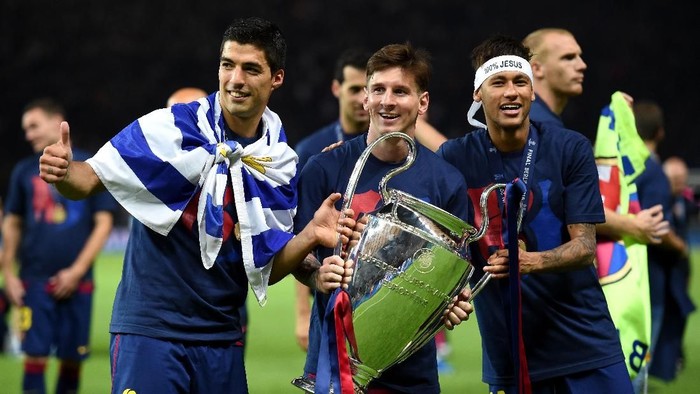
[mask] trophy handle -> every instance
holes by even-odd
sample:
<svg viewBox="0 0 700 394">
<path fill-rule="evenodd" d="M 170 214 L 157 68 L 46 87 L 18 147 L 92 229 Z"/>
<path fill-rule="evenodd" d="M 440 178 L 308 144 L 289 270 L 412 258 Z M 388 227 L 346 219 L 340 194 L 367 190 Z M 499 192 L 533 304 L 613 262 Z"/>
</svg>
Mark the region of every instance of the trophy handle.
<svg viewBox="0 0 700 394">
<path fill-rule="evenodd" d="M 463 238 L 461 248 L 466 249 L 468 244 L 472 242 L 477 241 L 484 236 L 489 225 L 488 200 L 490 193 L 497 189 L 505 189 L 506 184 L 502 183 L 497 183 L 486 188 L 482 193 L 480 197 L 480 206 L 482 221 L 481 227 L 475 232 L 466 234 Z M 472 291 L 469 299 L 470 303 L 474 298 L 484 287 L 491 279 L 491 273 L 487 273 L 472 287 Z"/>
<path fill-rule="evenodd" d="M 416 152 L 416 147 L 412 138 L 403 132 L 391 132 L 381 136 L 370 144 L 363 152 L 359 158 L 351 174 L 343 199 L 343 203 L 340 215 L 340 219 L 345 217 L 344 211 L 350 207 L 359 178 L 366 162 L 374 147 L 379 143 L 390 138 L 402 138 L 406 141 L 409 148 L 409 153 L 403 165 L 390 171 L 380 180 L 379 187 L 382 198 L 385 203 L 390 199 L 390 195 L 386 188 L 388 180 L 409 168 L 415 160 Z M 334 255 L 340 255 L 342 248 L 342 241 L 338 233 L 338 241 L 334 250 Z"/>
<path fill-rule="evenodd" d="M 496 183 L 498 184 L 493 184 L 485 189 L 480 196 L 480 202 L 479 202 L 482 220 L 481 228 L 476 231 L 468 232 L 463 236 L 460 247 L 465 248 L 469 243 L 480 240 L 484 236 L 489 225 L 489 216 L 487 202 L 489 194 L 497 189 L 505 189 L 506 185 L 505 183 Z"/>
</svg>

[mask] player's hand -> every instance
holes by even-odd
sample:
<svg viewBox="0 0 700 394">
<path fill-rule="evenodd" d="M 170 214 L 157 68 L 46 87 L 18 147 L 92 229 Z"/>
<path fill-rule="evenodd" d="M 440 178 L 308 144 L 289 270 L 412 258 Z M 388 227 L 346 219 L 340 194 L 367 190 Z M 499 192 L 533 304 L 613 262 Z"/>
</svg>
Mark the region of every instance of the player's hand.
<svg viewBox="0 0 700 394">
<path fill-rule="evenodd" d="M 471 290 L 468 288 L 464 288 L 458 295 L 454 297 L 452 302 L 444 312 L 443 315 L 443 323 L 448 330 L 451 330 L 462 322 L 468 320 L 470 315 L 474 310 L 473 306 L 469 300 L 471 296 Z"/>
<path fill-rule="evenodd" d="M 493 279 L 500 279 L 508 277 L 509 267 L 509 258 L 507 248 L 498 250 L 490 256 L 487 261 L 487 265 L 483 269 L 486 273 L 491 273 Z"/>
<path fill-rule="evenodd" d="M 648 244 L 657 244 L 661 243 L 661 237 L 669 233 L 670 229 L 670 223 L 663 218 L 663 208 L 661 204 L 658 204 L 650 208 L 645 209 L 636 214 L 634 218 L 634 221 L 636 229 L 634 236 L 636 238 L 643 243 Z"/>
<path fill-rule="evenodd" d="M 333 248 L 337 245 L 339 237 L 343 245 L 347 244 L 352 236 L 355 225 L 354 212 L 352 209 L 347 209 L 342 217 L 339 211 L 335 209 L 335 202 L 341 198 L 341 193 L 333 193 L 327 198 L 313 216 L 312 223 L 315 227 L 315 232 L 318 243 L 326 247 Z"/>
<path fill-rule="evenodd" d="M 63 181 L 68 175 L 69 166 L 72 161 L 73 157 L 70 138 L 70 129 L 68 123 L 64 121 L 60 123 L 61 138 L 59 141 L 45 148 L 42 155 L 39 160 L 40 177 L 48 183 L 57 183 Z"/>
<path fill-rule="evenodd" d="M 49 289 L 54 298 L 59 299 L 59 300 L 69 298 L 75 292 L 79 285 L 82 276 L 77 274 L 74 270 L 67 268 L 59 271 L 49 279 Z"/>
<path fill-rule="evenodd" d="M 320 267 L 316 276 L 316 289 L 324 293 L 328 294 L 340 287 L 347 289 L 349 283 L 352 277 L 353 269 L 353 261 L 344 261 L 340 256 L 334 255 L 325 258 L 321 267 Z"/>
<path fill-rule="evenodd" d="M 346 249 L 348 251 L 355 247 L 359 241 L 362 234 L 367 224 L 368 224 L 369 218 L 367 215 L 361 215 L 357 220 Z"/>
<path fill-rule="evenodd" d="M 336 142 L 323 148 L 321 152 L 327 152 L 336 148 L 342 145 L 343 145 L 343 141 L 339 141 L 337 142 Z"/>
<path fill-rule="evenodd" d="M 25 295 L 24 287 L 22 282 L 16 275 L 13 274 L 5 276 L 5 292 L 9 299 L 11 303 L 15 306 L 20 307 L 24 305 L 23 299 Z"/>
</svg>

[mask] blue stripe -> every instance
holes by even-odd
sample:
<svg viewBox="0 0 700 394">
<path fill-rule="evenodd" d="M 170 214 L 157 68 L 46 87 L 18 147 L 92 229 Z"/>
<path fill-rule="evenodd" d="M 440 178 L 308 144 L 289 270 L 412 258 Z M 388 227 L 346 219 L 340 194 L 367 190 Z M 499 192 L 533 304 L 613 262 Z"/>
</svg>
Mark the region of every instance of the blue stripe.
<svg viewBox="0 0 700 394">
<path fill-rule="evenodd" d="M 609 127 L 608 125 L 609 130 L 614 131 L 615 129 L 615 116 L 611 106 L 607 106 L 602 109 L 601 114 L 602 117 L 610 117 Z"/>
<path fill-rule="evenodd" d="M 612 255 L 610 261 L 608 276 L 614 274 L 620 271 L 625 265 L 628 259 L 628 255 L 624 246 L 616 242 L 613 245 Z"/>
<path fill-rule="evenodd" d="M 209 142 L 201 132 L 197 124 L 197 111 L 202 104 L 195 102 L 188 105 L 175 105 L 170 108 L 174 118 L 174 124 L 180 131 L 182 135 L 182 145 L 180 148 L 187 151 L 190 151 L 202 145 L 208 144 Z"/>
<path fill-rule="evenodd" d="M 289 143 L 288 142 L 285 130 L 283 126 L 282 126 L 280 130 L 278 141 L 279 142 Z"/>
<path fill-rule="evenodd" d="M 212 237 L 223 238 L 224 226 L 224 212 L 223 201 L 221 205 L 216 205 L 213 201 L 213 196 L 207 192 L 206 197 L 206 202 L 204 214 L 205 228 L 206 233 Z M 216 165 L 216 175 L 227 174 L 228 170 L 226 164 L 222 162 Z"/>
<path fill-rule="evenodd" d="M 624 155 L 621 157 L 623 166 L 623 171 L 625 176 L 633 175 L 635 173 L 635 169 L 633 164 L 628 155 Z"/>
<path fill-rule="evenodd" d="M 268 208 L 274 210 L 286 210 L 295 208 L 297 205 L 296 180 L 296 176 L 292 178 L 292 182 L 287 185 L 283 185 L 275 187 L 264 181 L 259 181 L 244 170 L 242 178 L 245 194 L 245 200 L 249 201 L 254 197 L 260 197 L 262 208 Z"/>
<path fill-rule="evenodd" d="M 254 258 L 254 265 L 258 268 L 265 266 L 276 253 L 284 247 L 293 236 L 292 234 L 282 230 L 270 229 L 252 237 L 253 252 Z"/>
<path fill-rule="evenodd" d="M 118 134 L 111 141 L 112 145 L 116 148 L 122 158 L 135 174 L 140 181 L 146 186 L 147 190 L 160 200 L 172 210 L 183 209 L 197 186 L 190 183 L 180 172 L 167 162 L 162 162 L 152 151 L 146 141 L 139 123 L 135 121 Z"/>
<path fill-rule="evenodd" d="M 210 194 L 206 194 L 206 202 L 204 215 L 205 233 L 216 238 L 223 238 L 223 206 L 215 205 Z"/>
</svg>

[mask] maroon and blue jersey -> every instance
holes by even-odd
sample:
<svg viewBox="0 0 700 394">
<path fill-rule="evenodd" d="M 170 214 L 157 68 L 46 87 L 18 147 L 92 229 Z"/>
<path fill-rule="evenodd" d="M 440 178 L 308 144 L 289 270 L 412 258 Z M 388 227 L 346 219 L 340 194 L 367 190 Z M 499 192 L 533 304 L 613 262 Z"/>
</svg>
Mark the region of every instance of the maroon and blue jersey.
<svg viewBox="0 0 700 394">
<path fill-rule="evenodd" d="M 400 190 L 413 196 L 445 210 L 466 221 L 467 204 L 465 183 L 459 172 L 422 145 L 417 144 L 417 155 L 413 165 L 388 181 L 387 188 Z M 360 156 L 367 147 L 366 133 L 333 150 L 313 156 L 307 163 L 302 172 L 299 183 L 299 200 L 297 216 L 295 218 L 295 231 L 299 232 L 313 217 L 314 213 L 328 195 L 334 192 L 345 193 L 351 173 Z M 435 342 L 431 341 L 405 361 L 388 369 L 378 378 L 371 383 L 372 387 L 387 387 L 400 392 L 417 393 L 439 393 L 439 384 L 437 371 Z M 370 154 L 365 165 L 356 187 L 351 207 L 356 214 L 370 212 L 383 205 L 378 186 L 382 177 L 404 163 L 391 164 L 381 161 Z M 315 360 L 309 360 L 317 355 L 319 342 L 314 339 L 315 334 L 312 326 L 310 334 L 306 373 L 315 371 Z M 323 248 L 317 254 L 320 261 L 333 253 L 331 249 Z M 312 316 L 312 325 L 321 323 Z M 337 209 L 341 208 L 343 202 L 337 202 Z"/>
<path fill-rule="evenodd" d="M 591 266 L 559 272 L 522 275 L 522 328 L 530 377 L 533 382 L 606 366 L 624 360 L 620 344 L 595 268 Z M 590 142 L 580 134 L 549 123 L 533 123 L 529 132 L 538 135 L 538 152 L 530 169 L 527 185 L 529 190 L 527 208 L 520 236 L 529 251 L 547 251 L 569 241 L 567 225 L 581 223 L 599 223 L 605 220 L 598 182 L 598 176 Z M 462 172 L 469 187 L 470 215 L 476 228 L 482 224 L 479 202 L 480 193 L 494 182 L 494 154 L 500 157 L 505 178 L 497 183 L 504 183 L 523 177 L 522 168 L 523 151 L 503 154 L 495 150 L 486 130 L 478 129 L 461 138 L 448 141 L 441 146 L 438 153 Z M 514 384 L 511 350 L 510 319 L 504 308 L 508 301 L 508 279 L 489 282 L 475 299 L 475 308 L 482 337 L 483 357 L 483 380 L 490 384 Z M 487 233 L 481 240 L 470 245 L 474 264 L 482 268 L 490 254 L 505 247 L 504 227 L 498 195 L 493 193 L 488 200 L 490 224 Z"/>
<path fill-rule="evenodd" d="M 17 254 L 20 269 L 19 276 L 24 280 L 45 280 L 59 271 L 72 265 L 84 246 L 94 227 L 94 214 L 100 211 L 113 212 L 116 208 L 116 202 L 108 192 L 99 193 L 86 199 L 75 201 L 64 197 L 51 185 L 42 180 L 39 175 L 39 155 L 35 154 L 19 162 L 13 169 L 5 203 L 6 212 L 21 216 L 23 221 L 22 237 Z M 75 160 L 83 160 L 90 156 L 85 152 L 74 148 L 73 153 Z M 92 267 L 86 273 L 84 280 L 92 280 Z"/>
</svg>

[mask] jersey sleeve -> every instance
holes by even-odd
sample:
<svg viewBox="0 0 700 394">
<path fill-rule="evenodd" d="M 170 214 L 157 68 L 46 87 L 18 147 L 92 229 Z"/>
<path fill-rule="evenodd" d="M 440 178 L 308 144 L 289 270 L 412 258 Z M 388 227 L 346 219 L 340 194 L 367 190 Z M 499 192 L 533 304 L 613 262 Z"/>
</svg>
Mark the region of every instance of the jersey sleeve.
<svg viewBox="0 0 700 394">
<path fill-rule="evenodd" d="M 315 213 L 327 196 L 325 192 L 327 188 L 327 176 L 322 165 L 316 157 L 312 157 L 306 164 L 302 170 L 298 183 L 298 203 L 297 212 L 294 221 L 294 233 L 297 234 L 312 220 Z"/>
</svg>

